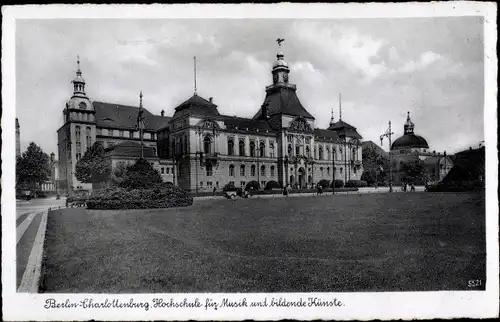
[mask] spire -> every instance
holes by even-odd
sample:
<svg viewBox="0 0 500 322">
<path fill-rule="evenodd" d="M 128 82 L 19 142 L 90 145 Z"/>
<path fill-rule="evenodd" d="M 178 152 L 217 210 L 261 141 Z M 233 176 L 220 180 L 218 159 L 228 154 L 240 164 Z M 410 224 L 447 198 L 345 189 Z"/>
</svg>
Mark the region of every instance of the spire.
<svg viewBox="0 0 500 322">
<path fill-rule="evenodd" d="M 330 127 L 334 125 L 334 109 L 332 105 L 331 114 L 331 118 L 329 126 L 330 124 Z"/>
<path fill-rule="evenodd" d="M 341 98 L 341 93 L 339 93 L 339 121 L 342 121 L 342 113 Z"/>
<path fill-rule="evenodd" d="M 74 87 L 74 95 L 86 96 L 85 95 L 85 81 L 82 76 L 82 73 L 80 69 L 80 59 L 78 54 L 77 57 L 77 67 L 76 76 L 73 80 L 72 82 Z"/>
<path fill-rule="evenodd" d="M 194 56 L 194 95 L 197 95 L 197 73 L 196 66 L 197 68 L 196 63 L 196 56 Z"/>
<path fill-rule="evenodd" d="M 405 124 L 404 125 L 404 134 L 413 134 L 414 132 L 414 124 L 411 120 L 410 116 L 410 112 L 408 110 L 407 115 L 407 119 Z"/>
<path fill-rule="evenodd" d="M 139 98 L 140 96 L 140 103 L 139 108 L 143 109 L 141 108 L 143 108 L 143 104 L 142 100 L 143 96 L 142 89 L 140 92 Z"/>
</svg>

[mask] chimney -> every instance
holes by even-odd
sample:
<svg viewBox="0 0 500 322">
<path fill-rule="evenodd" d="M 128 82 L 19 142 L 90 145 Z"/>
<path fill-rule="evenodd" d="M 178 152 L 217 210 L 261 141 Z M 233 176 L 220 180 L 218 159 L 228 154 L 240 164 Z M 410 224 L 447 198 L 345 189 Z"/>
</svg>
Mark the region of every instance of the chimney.
<svg viewBox="0 0 500 322">
<path fill-rule="evenodd" d="M 210 103 L 214 102 L 213 101 L 213 97 L 210 97 L 209 100 Z"/>
<path fill-rule="evenodd" d="M 161 112 L 161 116 L 163 117 L 165 112 L 164 111 L 163 109 Z"/>
</svg>

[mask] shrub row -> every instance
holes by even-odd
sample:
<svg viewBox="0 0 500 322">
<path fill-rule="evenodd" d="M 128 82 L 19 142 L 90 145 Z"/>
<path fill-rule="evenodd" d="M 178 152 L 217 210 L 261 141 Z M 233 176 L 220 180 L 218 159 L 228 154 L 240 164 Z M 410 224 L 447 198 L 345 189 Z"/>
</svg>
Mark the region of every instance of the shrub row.
<svg viewBox="0 0 500 322">
<path fill-rule="evenodd" d="M 193 198 L 185 191 L 177 187 L 173 187 L 169 185 L 161 184 L 149 189 L 137 189 L 129 190 L 118 187 L 109 187 L 95 190 L 87 200 L 87 207 L 90 209 L 134 209 L 163 208 L 189 206 L 193 204 Z"/>
<path fill-rule="evenodd" d="M 363 180 L 348 180 L 345 186 L 347 188 L 354 187 L 358 188 L 367 187 L 367 182 Z"/>
<path fill-rule="evenodd" d="M 480 181 L 453 181 L 449 182 L 440 182 L 436 184 L 432 185 L 427 185 L 426 190 L 430 192 L 460 192 L 480 190 L 484 189 L 484 183 Z"/>
</svg>

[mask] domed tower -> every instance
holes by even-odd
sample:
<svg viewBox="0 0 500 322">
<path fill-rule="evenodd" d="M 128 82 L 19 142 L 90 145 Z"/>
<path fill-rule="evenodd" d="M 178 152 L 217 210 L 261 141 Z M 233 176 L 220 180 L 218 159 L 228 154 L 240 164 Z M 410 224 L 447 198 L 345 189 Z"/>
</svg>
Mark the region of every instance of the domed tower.
<svg viewBox="0 0 500 322">
<path fill-rule="evenodd" d="M 280 83 L 284 84 L 288 84 L 288 79 L 289 79 L 288 75 L 290 71 L 288 65 L 288 64 L 284 59 L 284 55 L 281 51 L 277 55 L 277 59 L 273 64 L 272 74 L 273 76 L 273 84 L 277 84 Z"/>
<path fill-rule="evenodd" d="M 391 150 L 404 150 L 408 152 L 425 152 L 425 149 L 429 148 L 427 141 L 423 137 L 414 134 L 414 124 L 411 120 L 410 116 L 410 112 L 408 112 L 407 117 L 406 123 L 404 125 L 404 135 L 395 140 L 392 145 Z"/>
<path fill-rule="evenodd" d="M 78 56 L 76 75 L 72 81 L 73 87 L 73 94 L 67 102 L 63 111 L 64 124 L 58 131 L 58 153 L 61 179 L 66 181 L 65 186 L 70 194 L 73 190 L 84 189 L 91 189 L 91 185 L 82 183 L 77 180 L 75 174 L 75 166 L 78 161 L 96 140 L 96 113 L 93 104 L 87 96 L 85 90 L 85 82 L 80 69 L 80 60 Z"/>
</svg>

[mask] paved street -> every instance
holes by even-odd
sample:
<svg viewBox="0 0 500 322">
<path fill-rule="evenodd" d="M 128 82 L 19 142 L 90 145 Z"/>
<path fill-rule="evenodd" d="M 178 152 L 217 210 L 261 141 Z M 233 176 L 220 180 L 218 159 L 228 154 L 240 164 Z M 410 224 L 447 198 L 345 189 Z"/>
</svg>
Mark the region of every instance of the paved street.
<svg viewBox="0 0 500 322">
<path fill-rule="evenodd" d="M 65 199 L 56 200 L 55 198 L 49 198 L 45 199 L 38 199 L 27 201 L 16 201 L 16 239 L 17 243 L 16 248 L 16 270 L 17 276 L 16 280 L 18 292 L 37 292 L 37 282 L 40 272 L 39 266 L 42 255 L 47 213 L 49 207 L 57 207 L 65 205 Z"/>
</svg>

